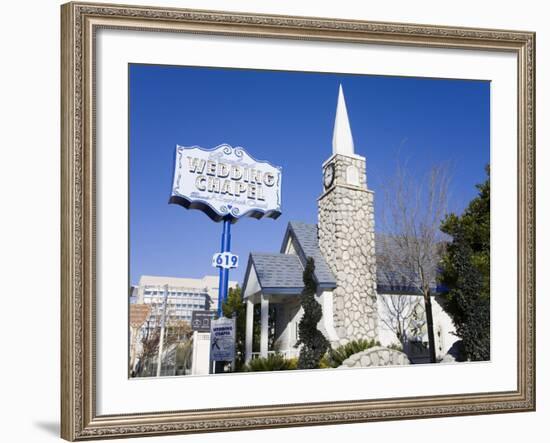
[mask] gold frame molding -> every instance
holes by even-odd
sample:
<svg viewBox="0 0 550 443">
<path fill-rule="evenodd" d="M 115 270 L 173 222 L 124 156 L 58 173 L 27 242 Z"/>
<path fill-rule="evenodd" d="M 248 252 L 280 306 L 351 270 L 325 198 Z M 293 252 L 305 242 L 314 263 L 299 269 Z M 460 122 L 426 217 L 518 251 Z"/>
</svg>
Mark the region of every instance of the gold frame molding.
<svg viewBox="0 0 550 443">
<path fill-rule="evenodd" d="M 535 411 L 535 33 L 529 32 L 373 22 L 150 7 L 83 3 L 75 2 L 61 6 L 61 74 L 62 86 L 61 109 L 61 189 L 61 288 L 61 436 L 70 441 L 103 438 L 220 431 L 404 419 L 527 411 Z M 456 48 L 511 52 L 517 55 L 518 88 L 518 378 L 516 391 L 472 394 L 266 406 L 97 416 L 95 405 L 95 241 L 94 35 L 98 28 L 214 34 L 224 35 L 419 46 L 434 48 Z"/>
</svg>

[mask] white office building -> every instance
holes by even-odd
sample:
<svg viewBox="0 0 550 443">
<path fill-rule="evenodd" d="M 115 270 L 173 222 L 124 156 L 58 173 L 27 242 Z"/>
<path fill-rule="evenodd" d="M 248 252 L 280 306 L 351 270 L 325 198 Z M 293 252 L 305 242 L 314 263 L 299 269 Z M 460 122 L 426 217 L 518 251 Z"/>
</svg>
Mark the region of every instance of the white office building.
<svg viewBox="0 0 550 443">
<path fill-rule="evenodd" d="M 152 305 L 149 328 L 156 327 L 154 323 L 160 319 L 164 296 L 165 286 L 167 286 L 167 318 L 174 320 L 184 320 L 190 323 L 193 310 L 211 310 L 216 311 L 218 307 L 218 293 L 219 277 L 211 275 L 196 279 L 192 278 L 187 278 L 143 275 L 140 279 L 139 284 L 135 287 L 131 301 L 138 303 L 143 303 Z M 230 289 L 236 286 L 237 282 L 229 281 Z"/>
<path fill-rule="evenodd" d="M 200 278 L 186 278 L 143 275 L 140 279 L 138 284 L 130 288 L 129 299 L 130 304 L 147 304 L 151 306 L 151 311 L 138 333 L 132 337 L 130 333 L 131 348 L 131 355 L 139 355 L 141 351 L 141 339 L 151 334 L 155 329 L 160 328 L 163 316 L 163 305 L 166 296 L 166 312 L 165 319 L 168 325 L 178 321 L 186 321 L 191 327 L 193 311 L 217 311 L 218 303 L 218 297 L 219 277 L 211 275 Z M 168 346 L 163 349 L 161 376 L 186 374 L 187 370 L 176 357 L 177 347 L 184 342 L 179 341 Z M 204 353 L 204 345 L 201 341 L 193 346 L 193 356 L 192 373 L 208 373 L 209 367 L 209 352 Z M 140 376 L 150 376 L 156 374 L 157 357 L 139 363 L 145 368 L 139 371 Z M 135 360 L 131 358 L 131 370 L 135 369 L 139 358 Z M 237 287 L 237 282 L 229 281 L 229 288 Z M 201 339 L 210 334 L 203 334 L 199 335 Z M 208 352 L 208 343 L 205 348 Z M 201 352 L 196 351 L 200 347 Z"/>
</svg>

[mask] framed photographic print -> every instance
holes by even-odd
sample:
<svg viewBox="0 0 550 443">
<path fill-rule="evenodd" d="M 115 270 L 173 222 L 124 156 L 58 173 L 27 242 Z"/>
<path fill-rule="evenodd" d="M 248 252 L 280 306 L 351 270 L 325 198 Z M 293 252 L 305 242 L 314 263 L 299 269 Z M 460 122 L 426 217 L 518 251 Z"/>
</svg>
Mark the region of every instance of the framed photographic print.
<svg viewBox="0 0 550 443">
<path fill-rule="evenodd" d="M 97 4 L 75 2 L 62 5 L 62 437 L 71 440 L 358 422 L 534 410 L 535 406 L 535 188 L 535 35 L 528 32 Z"/>
</svg>

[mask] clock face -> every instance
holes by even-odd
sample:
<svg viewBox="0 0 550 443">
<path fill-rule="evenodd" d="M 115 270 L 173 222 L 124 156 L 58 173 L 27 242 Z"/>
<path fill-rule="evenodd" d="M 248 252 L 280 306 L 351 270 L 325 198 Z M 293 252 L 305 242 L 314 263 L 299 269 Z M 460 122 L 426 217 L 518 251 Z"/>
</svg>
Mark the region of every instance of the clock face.
<svg viewBox="0 0 550 443">
<path fill-rule="evenodd" d="M 324 169 L 323 180 L 324 188 L 326 189 L 330 187 L 332 184 L 334 180 L 334 164 L 330 164 Z"/>
</svg>

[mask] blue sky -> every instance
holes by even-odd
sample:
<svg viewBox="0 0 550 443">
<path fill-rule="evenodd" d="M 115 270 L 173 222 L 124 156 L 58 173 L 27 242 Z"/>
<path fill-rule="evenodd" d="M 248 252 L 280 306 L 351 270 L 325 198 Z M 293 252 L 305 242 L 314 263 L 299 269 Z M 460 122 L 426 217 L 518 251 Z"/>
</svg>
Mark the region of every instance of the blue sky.
<svg viewBox="0 0 550 443">
<path fill-rule="evenodd" d="M 223 143 L 243 147 L 255 158 L 283 167 L 282 214 L 277 220 L 244 218 L 232 226 L 232 251 L 240 256 L 240 268 L 230 273 L 230 279 L 242 282 L 248 255 L 251 251 L 278 252 L 288 220 L 317 223 L 317 199 L 322 189 L 321 165 L 332 153 L 332 136 L 339 82 L 343 85 L 356 152 L 367 158 L 367 182 L 370 189 L 377 191 L 384 180 L 393 175 L 397 159 L 406 160 L 413 173 L 421 174 L 434 164 L 448 162 L 452 163 L 451 208 L 459 213 L 476 194 L 475 184 L 484 181 L 484 165 L 489 163 L 490 128 L 490 82 L 481 81 L 225 69 L 144 65 L 131 64 L 129 68 L 130 251 L 130 284 L 137 283 L 141 275 L 156 275 L 194 277 L 218 273 L 211 265 L 211 255 L 219 250 L 222 224 L 213 222 L 202 212 L 168 204 L 171 188 L 175 144 L 212 148 Z"/>
</svg>

